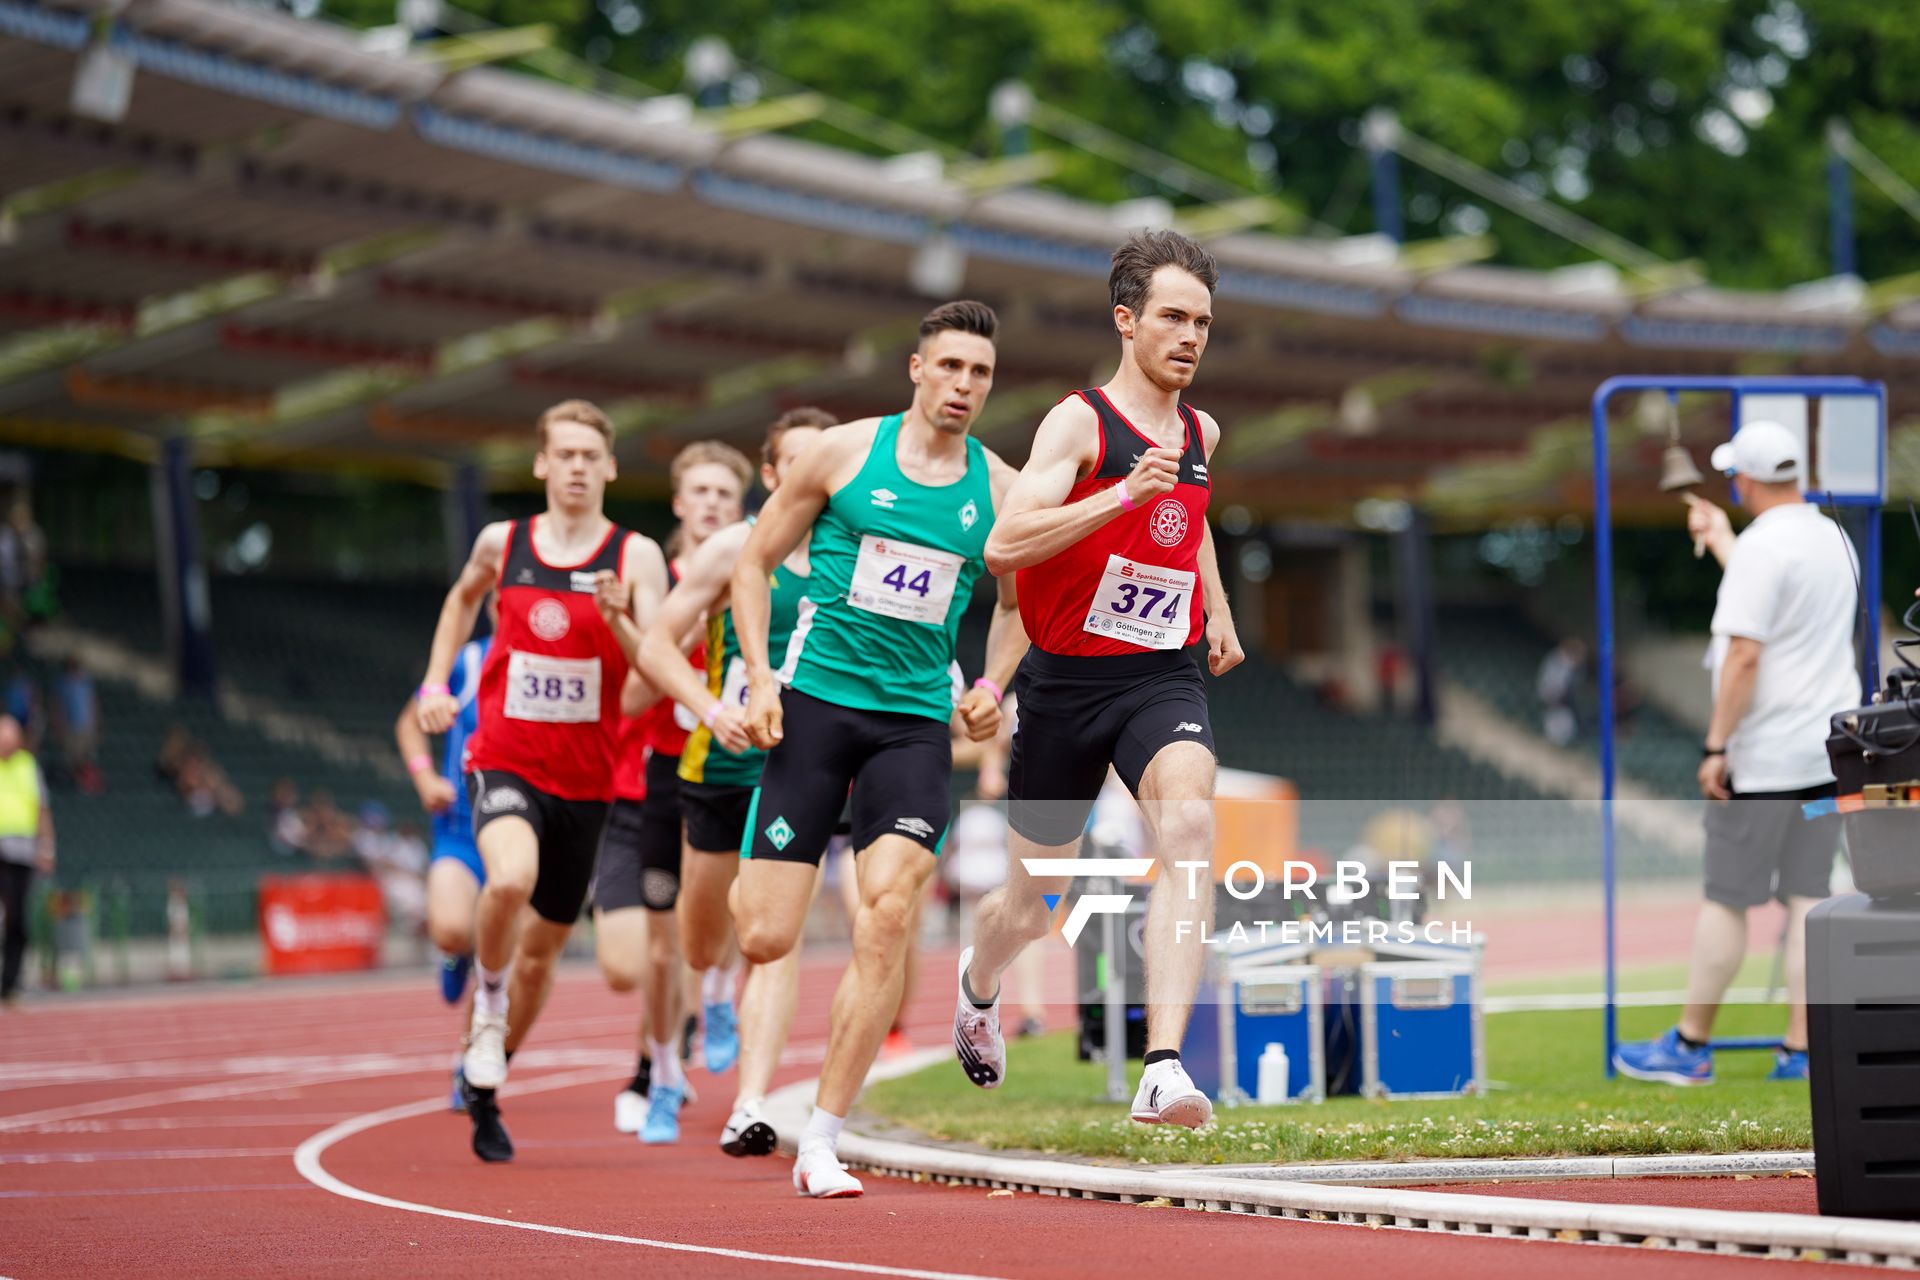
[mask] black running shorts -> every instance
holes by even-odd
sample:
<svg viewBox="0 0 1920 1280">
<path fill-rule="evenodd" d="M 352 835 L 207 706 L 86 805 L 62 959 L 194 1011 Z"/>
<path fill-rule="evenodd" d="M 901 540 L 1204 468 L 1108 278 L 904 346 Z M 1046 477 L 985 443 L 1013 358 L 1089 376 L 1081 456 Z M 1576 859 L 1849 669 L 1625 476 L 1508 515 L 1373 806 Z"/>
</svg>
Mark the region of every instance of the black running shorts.
<svg viewBox="0 0 1920 1280">
<path fill-rule="evenodd" d="M 595 908 L 604 912 L 640 906 L 655 911 L 672 911 L 676 905 L 681 879 L 681 817 L 678 757 L 655 754 L 648 757 L 645 767 L 646 797 L 643 801 L 616 800 L 609 815 L 598 858 L 592 894 Z"/>
<path fill-rule="evenodd" d="M 482 831 L 491 823 L 506 818 L 522 818 L 534 829 L 540 857 L 530 904 L 544 920 L 569 926 L 578 918 L 594 874 L 596 853 L 609 808 L 606 802 L 566 800 L 537 789 L 517 775 L 493 769 L 471 772 L 467 778 L 477 844 Z"/>
<path fill-rule="evenodd" d="M 1804 802 L 1835 796 L 1837 787 L 1831 783 L 1802 790 L 1777 792 L 1734 792 L 1732 801 L 1708 801 L 1705 810 L 1705 898 L 1732 908 L 1754 907 L 1776 898 L 1784 903 L 1790 896 L 1822 900 L 1830 895 L 1834 863 L 1841 841 L 1841 822 L 1836 813 L 1807 821 L 1802 812 Z"/>
<path fill-rule="evenodd" d="M 691 850 L 737 856 L 742 845 L 754 789 L 750 786 L 685 782 L 681 784 L 680 805 L 686 821 L 687 845 Z"/>
<path fill-rule="evenodd" d="M 784 738 L 768 754 L 748 815 L 746 857 L 820 863 L 844 807 L 852 809 L 850 833 L 857 851 L 888 834 L 904 836 L 938 855 L 950 820 L 951 745 L 946 724 L 924 716 L 846 708 L 789 688 L 782 693 Z"/>
<path fill-rule="evenodd" d="M 1100 657 L 1061 656 L 1030 648 L 1015 675 L 1011 690 L 1017 697 L 1017 714 L 1008 771 L 1009 824 L 1018 834 L 1047 847 L 1077 843 L 1111 764 L 1136 797 L 1143 774 L 1158 752 L 1174 742 L 1197 742 L 1217 755 L 1205 689 L 1198 666 L 1187 651 L 1173 650 Z"/>
</svg>

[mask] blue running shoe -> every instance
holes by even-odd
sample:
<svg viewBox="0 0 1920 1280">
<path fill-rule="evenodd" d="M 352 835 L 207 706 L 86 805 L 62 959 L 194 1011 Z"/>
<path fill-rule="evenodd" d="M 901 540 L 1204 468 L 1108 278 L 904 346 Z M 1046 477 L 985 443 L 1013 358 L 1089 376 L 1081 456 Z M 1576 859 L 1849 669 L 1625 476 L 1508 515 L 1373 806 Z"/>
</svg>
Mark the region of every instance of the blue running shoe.
<svg viewBox="0 0 1920 1280">
<path fill-rule="evenodd" d="M 649 1094 L 647 1116 L 639 1134 L 640 1142 L 651 1145 L 676 1144 L 680 1136 L 679 1113 L 684 1093 L 684 1088 L 655 1084 Z"/>
<path fill-rule="evenodd" d="M 449 1005 L 458 1004 L 465 994 L 472 963 L 469 955 L 443 955 L 439 972 L 440 988 L 443 999 Z"/>
<path fill-rule="evenodd" d="M 1656 1040 L 1623 1044 L 1616 1049 L 1613 1061 L 1617 1071 L 1635 1079 L 1686 1086 L 1710 1084 L 1714 1078 L 1711 1052 L 1708 1048 L 1690 1049 L 1681 1044 L 1676 1027 Z"/>
<path fill-rule="evenodd" d="M 449 1105 L 451 1111 L 457 1113 L 465 1113 L 467 1109 L 463 1063 L 463 1055 L 456 1055 L 451 1074 L 451 1089 Z"/>
<path fill-rule="evenodd" d="M 703 1042 L 703 1053 L 707 1070 L 715 1074 L 724 1073 L 734 1066 L 740 1050 L 735 1009 L 730 1001 L 703 1004 L 705 1031 Z"/>
<path fill-rule="evenodd" d="M 1809 1081 L 1809 1061 L 1807 1052 L 1787 1050 L 1784 1047 L 1776 1051 L 1776 1062 L 1774 1067 L 1766 1078 L 1770 1081 Z"/>
</svg>

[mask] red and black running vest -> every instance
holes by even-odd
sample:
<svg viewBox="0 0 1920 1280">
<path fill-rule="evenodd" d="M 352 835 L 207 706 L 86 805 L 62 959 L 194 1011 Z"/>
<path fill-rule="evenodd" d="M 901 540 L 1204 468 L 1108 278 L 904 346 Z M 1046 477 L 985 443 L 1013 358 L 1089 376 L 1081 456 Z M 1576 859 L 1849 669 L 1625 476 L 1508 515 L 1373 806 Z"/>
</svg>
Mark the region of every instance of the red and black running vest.
<svg viewBox="0 0 1920 1280">
<path fill-rule="evenodd" d="M 595 605 L 595 577 L 602 569 L 621 574 L 628 532 L 616 524 L 590 558 L 571 566 L 552 566 L 541 560 L 533 545 L 534 520 L 510 523 L 498 584 L 499 626 L 480 678 L 479 727 L 468 746 L 468 769 L 510 771 L 541 791 L 566 800 L 610 801 L 620 694 L 628 663 Z"/>
<path fill-rule="evenodd" d="M 1211 491 L 1201 424 L 1191 407 L 1180 404 L 1185 440 L 1175 489 L 1120 515 L 1056 555 L 1016 573 L 1020 613 L 1032 644 L 1045 652 L 1065 656 L 1109 656 L 1185 647 L 1197 640 L 1205 627 L 1197 564 Z M 1099 454 L 1092 471 L 1070 489 L 1065 506 L 1088 498 L 1124 479 L 1153 440 L 1138 432 L 1098 388 L 1076 392 L 1095 411 L 1099 426 Z"/>
</svg>

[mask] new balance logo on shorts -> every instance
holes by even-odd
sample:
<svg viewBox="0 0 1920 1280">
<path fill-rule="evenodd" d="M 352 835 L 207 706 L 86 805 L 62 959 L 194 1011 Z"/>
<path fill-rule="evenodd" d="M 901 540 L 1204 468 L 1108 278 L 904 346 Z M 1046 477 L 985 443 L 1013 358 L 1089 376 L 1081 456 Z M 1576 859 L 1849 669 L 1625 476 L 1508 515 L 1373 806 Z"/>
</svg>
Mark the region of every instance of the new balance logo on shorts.
<svg viewBox="0 0 1920 1280">
<path fill-rule="evenodd" d="M 1181 722 L 1175 726 L 1175 732 L 1184 732 L 1199 733 L 1203 731 L 1201 725 L 1190 722 Z"/>
<path fill-rule="evenodd" d="M 933 831 L 932 825 L 923 819 L 914 817 L 901 819 L 896 822 L 896 830 L 908 833 L 923 839 L 932 835 Z"/>
<path fill-rule="evenodd" d="M 783 851 L 795 836 L 795 832 L 784 817 L 780 815 L 765 830 L 765 834 L 777 851 Z"/>
<path fill-rule="evenodd" d="M 529 806 L 527 799 L 517 790 L 507 787 L 497 787 L 486 792 L 482 799 L 480 807 L 482 812 L 493 813 L 528 810 Z"/>
</svg>

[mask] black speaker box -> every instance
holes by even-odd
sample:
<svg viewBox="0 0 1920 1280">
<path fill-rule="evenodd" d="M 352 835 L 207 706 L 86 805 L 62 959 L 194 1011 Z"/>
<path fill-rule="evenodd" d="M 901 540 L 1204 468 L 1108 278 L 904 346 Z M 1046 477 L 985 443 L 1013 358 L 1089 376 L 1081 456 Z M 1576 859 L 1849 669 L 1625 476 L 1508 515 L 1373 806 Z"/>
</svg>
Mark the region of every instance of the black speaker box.
<svg viewBox="0 0 1920 1280">
<path fill-rule="evenodd" d="M 1827 900 L 1814 908 L 1806 921 L 1810 1078 L 1818 1205 L 1822 1214 L 1920 1220 L 1920 897 L 1875 899 L 1857 893 Z"/>
</svg>

